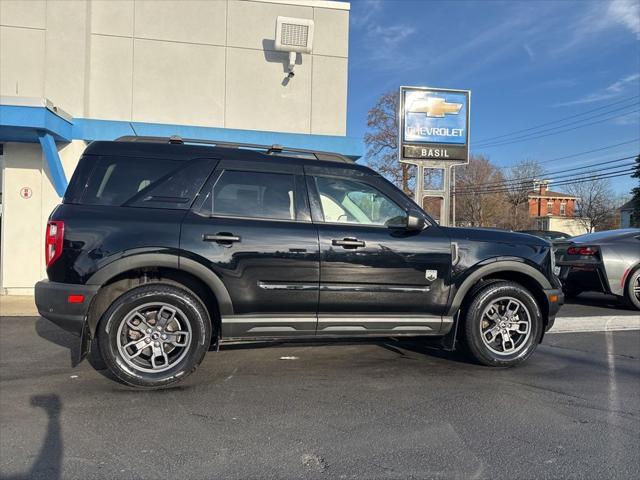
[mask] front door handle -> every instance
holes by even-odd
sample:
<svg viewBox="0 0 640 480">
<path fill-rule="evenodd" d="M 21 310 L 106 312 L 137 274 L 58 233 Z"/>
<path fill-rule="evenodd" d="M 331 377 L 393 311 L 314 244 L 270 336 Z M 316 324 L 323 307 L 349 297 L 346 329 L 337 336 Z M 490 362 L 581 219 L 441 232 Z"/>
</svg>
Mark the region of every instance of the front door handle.
<svg viewBox="0 0 640 480">
<path fill-rule="evenodd" d="M 204 234 L 202 239 L 206 242 L 216 242 L 222 244 L 230 245 L 232 243 L 241 241 L 241 237 L 225 232 L 220 232 L 216 234 Z"/>
<path fill-rule="evenodd" d="M 332 246 L 340 246 L 346 249 L 355 249 L 361 247 L 365 247 L 365 242 L 361 241 L 356 238 L 346 238 L 342 239 L 332 239 Z"/>
</svg>

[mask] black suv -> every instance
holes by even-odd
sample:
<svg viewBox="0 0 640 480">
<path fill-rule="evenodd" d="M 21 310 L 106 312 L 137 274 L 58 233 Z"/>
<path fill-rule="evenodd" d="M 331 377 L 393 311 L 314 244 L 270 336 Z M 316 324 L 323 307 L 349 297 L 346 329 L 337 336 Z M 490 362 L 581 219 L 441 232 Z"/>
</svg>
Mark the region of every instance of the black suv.
<svg viewBox="0 0 640 480">
<path fill-rule="evenodd" d="M 36 284 L 36 303 L 41 315 L 80 337 L 79 362 L 94 347 L 114 376 L 128 385 L 151 388 L 166 386 L 191 374 L 207 352 L 222 342 L 372 336 L 439 336 L 447 349 L 461 345 L 473 358 L 484 365 L 509 366 L 527 360 L 552 324 L 563 299 L 559 281 L 554 274 L 554 257 L 549 242 L 529 235 L 498 231 L 439 227 L 411 199 L 376 172 L 337 154 L 251 145 L 236 145 L 172 138 L 125 137 L 113 142 L 93 142 L 86 148 L 61 204 L 51 213 L 46 232 L 47 280 Z"/>
</svg>

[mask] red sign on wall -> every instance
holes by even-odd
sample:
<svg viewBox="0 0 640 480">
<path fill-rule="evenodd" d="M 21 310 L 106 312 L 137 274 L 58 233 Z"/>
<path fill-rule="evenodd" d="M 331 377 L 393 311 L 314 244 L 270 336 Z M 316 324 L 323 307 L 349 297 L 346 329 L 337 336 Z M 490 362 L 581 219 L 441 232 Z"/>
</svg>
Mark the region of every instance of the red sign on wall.
<svg viewBox="0 0 640 480">
<path fill-rule="evenodd" d="M 23 199 L 27 199 L 31 198 L 33 193 L 31 188 L 29 187 L 22 187 L 20 190 L 20 195 Z"/>
</svg>

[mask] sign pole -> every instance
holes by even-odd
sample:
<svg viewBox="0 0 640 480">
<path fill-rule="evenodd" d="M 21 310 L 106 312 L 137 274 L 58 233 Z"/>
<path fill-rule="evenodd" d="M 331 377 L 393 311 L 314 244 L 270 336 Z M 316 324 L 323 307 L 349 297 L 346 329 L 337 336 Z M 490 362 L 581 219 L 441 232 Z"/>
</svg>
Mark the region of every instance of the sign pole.
<svg viewBox="0 0 640 480">
<path fill-rule="evenodd" d="M 450 222 L 451 184 L 450 173 L 451 175 L 451 167 L 445 167 L 443 170 L 443 180 L 444 194 L 442 204 L 442 212 L 440 220 L 440 225 L 445 226 L 449 226 Z"/>
</svg>

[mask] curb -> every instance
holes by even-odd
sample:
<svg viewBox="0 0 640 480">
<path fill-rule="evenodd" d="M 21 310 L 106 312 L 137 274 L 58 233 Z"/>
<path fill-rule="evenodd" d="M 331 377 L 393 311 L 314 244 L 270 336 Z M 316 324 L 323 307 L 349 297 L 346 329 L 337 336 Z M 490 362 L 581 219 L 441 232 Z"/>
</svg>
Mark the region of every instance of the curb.
<svg viewBox="0 0 640 480">
<path fill-rule="evenodd" d="M 609 331 L 640 330 L 640 315 L 627 315 L 625 316 L 607 316 L 585 317 L 557 317 L 555 321 L 554 325 L 548 333 L 593 332 Z"/>
</svg>

